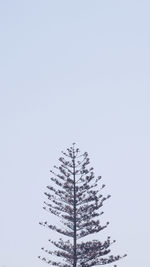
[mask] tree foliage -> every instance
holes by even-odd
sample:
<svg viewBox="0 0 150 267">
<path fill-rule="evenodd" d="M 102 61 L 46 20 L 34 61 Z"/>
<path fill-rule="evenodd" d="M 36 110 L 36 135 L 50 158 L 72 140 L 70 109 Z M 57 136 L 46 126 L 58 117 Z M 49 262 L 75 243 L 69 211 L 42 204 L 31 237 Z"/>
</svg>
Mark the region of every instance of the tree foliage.
<svg viewBox="0 0 150 267">
<path fill-rule="evenodd" d="M 76 267 L 80 266 L 85 267 L 98 266 L 112 263 L 117 261 L 127 255 L 121 256 L 117 255 L 115 256 L 111 255 L 111 245 L 116 241 L 111 241 L 110 236 L 103 242 L 97 240 L 87 241 L 83 240 L 86 236 L 100 232 L 107 227 L 109 223 L 102 225 L 100 219 L 103 213 L 102 208 L 104 202 L 111 196 L 109 195 L 105 197 L 101 192 L 105 185 L 103 184 L 99 188 L 99 182 L 101 182 L 101 176 L 95 177 L 93 168 L 89 166 L 90 162 L 87 152 L 81 154 L 79 149 L 73 144 L 66 152 L 62 152 L 63 156 L 59 158 L 60 166 L 54 166 L 54 169 L 50 171 L 51 173 L 50 184 L 47 188 L 47 192 L 45 192 L 47 199 L 44 203 L 44 209 L 59 217 L 65 228 L 60 228 L 56 225 L 52 225 L 47 222 L 40 223 L 41 225 L 59 233 L 60 234 L 68 237 L 68 241 L 64 241 L 61 237 L 58 241 L 49 240 L 56 248 L 56 250 L 52 251 L 42 248 L 42 250 L 50 255 L 50 259 L 40 256 L 38 257 L 52 266 L 67 267 L 71 266 Z M 53 259 L 53 254 L 54 255 L 61 259 L 57 261 Z"/>
</svg>

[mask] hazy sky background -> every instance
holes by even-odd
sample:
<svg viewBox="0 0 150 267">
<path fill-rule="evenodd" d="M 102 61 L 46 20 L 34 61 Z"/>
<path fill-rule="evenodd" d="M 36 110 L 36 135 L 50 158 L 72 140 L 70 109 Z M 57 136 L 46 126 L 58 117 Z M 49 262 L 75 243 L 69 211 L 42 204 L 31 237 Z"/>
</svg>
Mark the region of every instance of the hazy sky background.
<svg viewBox="0 0 150 267">
<path fill-rule="evenodd" d="M 117 242 L 114 246 L 114 252 L 122 254 L 128 253 L 128 257 L 117 263 L 121 267 L 150 267 L 149 253 L 150 223 L 149 207 L 150 199 L 149 191 L 150 185 L 150 123 L 149 119 L 150 113 L 150 2 L 145 0 L 137 1 L 128 0 L 124 1 L 91 1 L 87 0 L 67 1 L 36 0 L 16 1 L 5 0 L 0 2 L 0 30 L 1 34 L 0 51 L 0 115 L 1 119 L 0 146 L 0 267 L 33 267 L 48 266 L 37 259 L 42 245 L 48 247 L 47 239 L 56 235 L 39 226 L 38 222 L 46 219 L 47 215 L 42 209 L 45 188 L 49 183 L 49 169 L 56 163 L 62 149 L 76 142 L 82 151 L 88 151 L 96 174 L 103 176 L 103 182 L 108 186 L 104 192 L 112 194 L 112 198 L 105 203 L 104 210 L 104 220 L 112 222 L 105 232 L 106 236 L 110 234 Z"/>
</svg>

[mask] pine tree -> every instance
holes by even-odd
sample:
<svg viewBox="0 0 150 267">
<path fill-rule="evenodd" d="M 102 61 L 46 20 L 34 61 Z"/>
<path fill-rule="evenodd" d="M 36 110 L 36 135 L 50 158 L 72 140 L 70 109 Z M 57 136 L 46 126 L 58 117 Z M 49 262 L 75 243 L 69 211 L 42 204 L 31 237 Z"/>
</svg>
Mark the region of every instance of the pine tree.
<svg viewBox="0 0 150 267">
<path fill-rule="evenodd" d="M 44 209 L 57 216 L 62 219 L 62 222 L 65 228 L 60 228 L 55 225 L 48 224 L 48 222 L 40 223 L 42 225 L 63 235 L 67 236 L 70 240 L 64 241 L 61 237 L 58 241 L 48 240 L 58 249 L 52 252 L 42 247 L 43 251 L 52 256 L 50 260 L 40 256 L 38 257 L 52 266 L 67 267 L 76 267 L 80 266 L 84 267 L 99 266 L 115 262 L 125 256 L 114 256 L 109 253 L 111 253 L 110 246 L 116 241 L 111 241 L 110 236 L 103 242 L 98 240 L 88 241 L 79 241 L 86 236 L 100 232 L 108 226 L 108 221 L 105 225 L 101 225 L 100 217 L 103 213 L 101 209 L 105 200 L 111 197 L 109 196 L 105 197 L 101 194 L 101 190 L 106 186 L 103 183 L 99 189 L 98 185 L 101 179 L 101 176 L 95 177 L 94 173 L 92 168 L 88 166 L 90 162 L 87 151 L 83 154 L 81 154 L 79 149 L 75 147 L 75 142 L 66 152 L 62 152 L 63 156 L 59 158 L 60 166 L 54 166 L 54 170 L 50 171 L 52 175 L 51 180 L 51 184 L 47 187 L 48 191 L 45 194 L 48 200 L 44 202 Z M 59 262 L 54 260 L 52 255 L 62 258 Z"/>
</svg>

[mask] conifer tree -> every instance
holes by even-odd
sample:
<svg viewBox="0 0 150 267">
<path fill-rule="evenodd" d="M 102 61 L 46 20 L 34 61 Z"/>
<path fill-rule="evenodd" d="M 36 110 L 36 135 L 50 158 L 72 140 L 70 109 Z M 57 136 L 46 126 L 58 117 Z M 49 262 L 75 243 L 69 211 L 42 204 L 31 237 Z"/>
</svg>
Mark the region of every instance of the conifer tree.
<svg viewBox="0 0 150 267">
<path fill-rule="evenodd" d="M 75 147 L 75 142 L 66 152 L 62 152 L 63 156 L 59 158 L 60 166 L 54 166 L 54 170 L 51 170 L 51 182 L 49 186 L 47 186 L 47 192 L 45 192 L 47 199 L 44 203 L 44 209 L 55 215 L 62 219 L 61 221 L 65 228 L 60 228 L 55 225 L 52 225 L 47 222 L 41 223 L 40 224 L 69 238 L 65 242 L 61 237 L 59 241 L 49 240 L 57 249 L 57 250 L 52 251 L 42 248 L 43 251 L 49 254 L 50 259 L 40 256 L 38 257 L 52 266 L 67 267 L 87 267 L 105 265 L 115 262 L 126 256 L 115 256 L 111 255 L 110 247 L 116 241 L 111 241 L 110 236 L 103 242 L 95 239 L 91 241 L 91 237 L 88 242 L 82 239 L 86 236 L 100 232 L 108 226 L 108 222 L 103 226 L 100 219 L 103 213 L 102 209 L 104 201 L 111 197 L 109 195 L 105 197 L 101 194 L 101 190 L 106 186 L 103 183 L 99 188 L 99 182 L 101 182 L 101 176 L 95 177 L 92 167 L 89 167 L 90 160 L 87 152 L 81 154 L 79 149 Z M 53 255 L 57 256 L 60 261 L 54 260 Z"/>
</svg>

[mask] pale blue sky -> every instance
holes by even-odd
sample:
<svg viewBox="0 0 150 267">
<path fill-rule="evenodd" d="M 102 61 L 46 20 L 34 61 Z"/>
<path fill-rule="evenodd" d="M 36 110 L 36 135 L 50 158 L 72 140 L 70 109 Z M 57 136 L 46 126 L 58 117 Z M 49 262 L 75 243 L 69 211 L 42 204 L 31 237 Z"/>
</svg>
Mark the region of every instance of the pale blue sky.
<svg viewBox="0 0 150 267">
<path fill-rule="evenodd" d="M 149 253 L 150 223 L 149 206 L 150 170 L 149 166 L 150 144 L 150 80 L 149 76 L 150 68 L 150 2 L 145 0 L 139 1 L 99 1 L 63 1 L 37 0 L 15 1 L 6 0 L 0 2 L 0 30 L 1 34 L 0 51 L 0 117 L 1 121 L 0 142 L 0 160 L 1 164 L 0 173 L 0 267 L 34 267 L 47 266 L 37 259 L 42 245 L 48 246 L 47 240 L 55 235 L 46 231 L 39 226 L 37 222 L 48 217 L 42 209 L 45 188 L 49 181 L 49 169 L 56 163 L 61 151 L 76 141 L 82 151 L 88 151 L 96 174 L 103 176 L 103 181 L 107 186 L 106 193 L 110 193 L 112 197 L 105 205 L 104 219 L 112 222 L 105 234 L 109 234 L 118 241 L 114 246 L 114 251 L 121 254 L 128 253 L 128 257 L 117 264 L 121 267 L 150 267 Z"/>
</svg>

